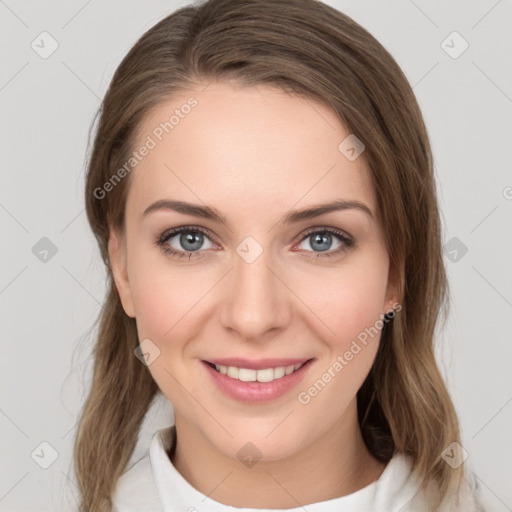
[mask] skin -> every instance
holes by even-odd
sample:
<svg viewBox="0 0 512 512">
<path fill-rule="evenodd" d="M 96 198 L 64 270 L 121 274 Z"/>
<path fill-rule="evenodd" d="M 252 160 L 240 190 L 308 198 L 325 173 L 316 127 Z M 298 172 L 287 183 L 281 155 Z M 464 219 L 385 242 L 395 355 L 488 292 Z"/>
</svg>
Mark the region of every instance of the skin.
<svg viewBox="0 0 512 512">
<path fill-rule="evenodd" d="M 193 95 L 199 103 L 131 172 L 125 215 L 125 230 L 122 234 L 111 228 L 109 248 L 115 280 L 126 314 L 137 319 L 139 340 L 150 339 L 161 352 L 148 368 L 159 387 L 174 408 L 178 442 L 171 461 L 188 482 L 215 501 L 238 507 L 290 508 L 351 494 L 377 480 L 385 467 L 366 450 L 357 421 L 356 394 L 370 370 L 378 348 L 380 335 L 375 337 L 306 405 L 299 403 L 296 395 L 314 384 L 350 346 L 360 332 L 371 326 L 396 302 L 389 258 L 378 219 L 376 198 L 364 158 L 349 161 L 337 147 L 350 134 L 331 110 L 309 98 L 305 99 L 268 86 L 240 87 L 228 82 L 217 82 L 178 94 L 156 108 L 141 126 L 138 148 L 155 128 Z M 237 356 L 246 358 L 287 357 L 316 358 L 299 385 L 285 396 L 264 404 L 243 403 L 226 396 L 214 386 L 200 359 Z M 166 254 L 153 242 L 168 229 L 183 226 L 201 227 L 210 232 L 195 257 L 182 259 Z M 338 199 L 362 201 L 372 212 L 373 218 L 356 209 L 336 211 L 294 224 L 282 225 L 278 222 L 290 209 L 298 210 Z M 227 218 L 229 225 L 163 209 L 143 216 L 145 209 L 157 200 L 170 198 L 215 207 Z M 355 239 L 355 245 L 334 253 L 345 244 L 334 236 L 328 250 L 333 257 L 315 257 L 322 253 L 304 233 L 311 228 L 337 228 Z M 251 264 L 242 259 L 235 250 L 249 234 L 258 242 L 264 252 Z M 263 456 L 253 467 L 245 467 L 236 454 L 248 441 L 257 447 Z M 185 253 L 179 234 L 166 243 Z"/>
</svg>

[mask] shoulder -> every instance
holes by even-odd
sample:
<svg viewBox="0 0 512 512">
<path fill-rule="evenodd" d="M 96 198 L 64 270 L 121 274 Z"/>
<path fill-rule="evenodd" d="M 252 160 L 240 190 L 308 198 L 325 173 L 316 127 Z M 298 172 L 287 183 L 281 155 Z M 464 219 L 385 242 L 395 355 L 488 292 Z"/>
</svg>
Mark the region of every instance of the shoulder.
<svg viewBox="0 0 512 512">
<path fill-rule="evenodd" d="M 458 493 L 448 497 L 446 500 L 446 504 L 443 503 L 444 507 L 442 510 L 448 512 L 463 510 L 469 512 L 486 512 L 484 506 L 480 487 L 475 474 L 470 469 L 466 469 L 466 476 L 461 485 Z"/>
<path fill-rule="evenodd" d="M 155 479 L 155 463 L 157 472 L 159 468 L 159 461 L 170 448 L 175 440 L 176 435 L 174 425 L 160 429 L 154 433 L 149 448 L 144 456 L 124 472 L 118 480 L 112 496 L 113 512 L 139 512 L 143 510 L 147 512 L 163 512 L 160 494 Z"/>
<path fill-rule="evenodd" d="M 416 472 L 412 470 L 413 463 L 412 458 L 404 454 L 396 454 L 392 459 L 395 463 L 395 472 L 390 477 L 394 478 L 398 477 L 398 482 L 401 483 L 398 495 L 400 496 L 401 505 L 400 512 L 430 512 L 432 504 L 438 497 L 439 490 L 436 482 L 431 482 L 426 489 L 421 489 L 421 478 Z M 476 477 L 472 471 L 468 469 L 465 477 L 457 491 L 444 497 L 442 502 L 437 510 L 440 512 L 457 512 L 462 510 L 465 512 L 486 512 L 482 505 L 479 486 Z"/>
<path fill-rule="evenodd" d="M 153 477 L 149 455 L 146 455 L 125 472 L 118 480 L 112 497 L 113 507 L 113 512 L 138 512 L 142 510 L 149 512 L 162 512 L 161 504 L 158 492 Z"/>
</svg>

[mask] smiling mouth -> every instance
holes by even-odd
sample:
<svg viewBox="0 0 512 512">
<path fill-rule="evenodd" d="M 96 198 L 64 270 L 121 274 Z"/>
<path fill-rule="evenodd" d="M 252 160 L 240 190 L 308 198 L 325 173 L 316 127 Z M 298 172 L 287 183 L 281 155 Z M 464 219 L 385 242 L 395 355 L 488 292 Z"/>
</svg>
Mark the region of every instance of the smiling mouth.
<svg viewBox="0 0 512 512">
<path fill-rule="evenodd" d="M 310 359 L 305 362 L 293 365 L 276 367 L 261 369 L 252 369 L 230 366 L 217 365 L 208 361 L 203 361 L 218 372 L 235 380 L 239 380 L 245 382 L 259 382 L 266 383 L 281 379 L 282 378 L 293 373 L 312 360 Z"/>
</svg>

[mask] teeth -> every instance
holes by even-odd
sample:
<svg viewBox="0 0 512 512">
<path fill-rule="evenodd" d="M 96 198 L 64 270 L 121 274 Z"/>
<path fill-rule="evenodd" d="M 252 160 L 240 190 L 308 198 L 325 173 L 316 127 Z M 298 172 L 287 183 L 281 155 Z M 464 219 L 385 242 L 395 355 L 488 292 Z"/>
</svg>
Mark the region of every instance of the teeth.
<svg viewBox="0 0 512 512">
<path fill-rule="evenodd" d="M 239 369 L 236 367 L 227 367 L 227 375 L 232 378 L 237 379 L 238 379 L 239 375 Z"/>
<path fill-rule="evenodd" d="M 270 368 L 257 370 L 228 366 L 215 365 L 216 370 L 223 374 L 235 379 L 246 382 L 269 382 L 281 378 L 286 375 L 288 375 L 300 368 L 304 363 L 298 363 L 300 364 L 283 367 Z"/>
<path fill-rule="evenodd" d="M 277 367 L 279 368 L 275 368 L 273 372 L 273 377 L 277 379 L 283 377 L 286 373 L 286 369 L 283 367 Z"/>
</svg>

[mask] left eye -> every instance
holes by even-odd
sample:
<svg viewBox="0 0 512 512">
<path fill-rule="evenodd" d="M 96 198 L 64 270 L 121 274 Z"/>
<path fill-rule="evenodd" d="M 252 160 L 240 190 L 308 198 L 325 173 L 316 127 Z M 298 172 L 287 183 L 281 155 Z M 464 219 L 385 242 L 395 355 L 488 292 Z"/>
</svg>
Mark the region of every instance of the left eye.
<svg viewBox="0 0 512 512">
<path fill-rule="evenodd" d="M 308 242 L 309 247 L 314 250 L 306 252 L 313 252 L 315 258 L 330 257 L 340 253 L 348 249 L 354 245 L 354 241 L 341 231 L 333 228 L 326 228 L 318 229 L 318 228 L 308 232 L 301 238 L 300 243 Z M 339 241 L 339 244 L 337 248 L 331 249 L 333 237 Z"/>
</svg>

